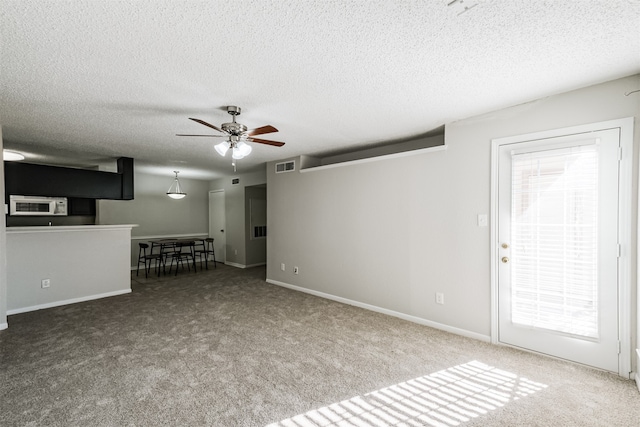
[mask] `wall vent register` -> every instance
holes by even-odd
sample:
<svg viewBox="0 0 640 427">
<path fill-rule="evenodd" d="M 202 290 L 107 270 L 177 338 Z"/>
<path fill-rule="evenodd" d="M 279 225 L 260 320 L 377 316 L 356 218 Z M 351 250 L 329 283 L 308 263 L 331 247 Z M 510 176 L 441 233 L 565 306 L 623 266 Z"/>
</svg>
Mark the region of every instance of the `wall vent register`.
<svg viewBox="0 0 640 427">
<path fill-rule="evenodd" d="M 290 172 L 295 170 L 295 161 L 293 160 L 291 161 L 284 162 L 278 163 L 276 165 L 275 172 L 278 173 Z"/>
</svg>

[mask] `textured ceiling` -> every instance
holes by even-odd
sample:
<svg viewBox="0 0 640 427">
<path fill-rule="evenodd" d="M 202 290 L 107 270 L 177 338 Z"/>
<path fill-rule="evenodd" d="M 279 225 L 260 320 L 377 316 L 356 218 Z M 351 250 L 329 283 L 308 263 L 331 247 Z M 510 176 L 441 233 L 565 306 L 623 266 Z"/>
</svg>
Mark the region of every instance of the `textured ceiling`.
<svg viewBox="0 0 640 427">
<path fill-rule="evenodd" d="M 244 110 L 237 120 L 251 128 L 271 124 L 281 131 L 261 137 L 287 142 L 282 148 L 254 144 L 253 154 L 238 163 L 238 172 L 254 170 L 264 162 L 302 154 L 325 155 L 420 135 L 452 121 L 640 72 L 640 0 L 576 0 L 554 1 L 528 0 L 467 0 L 448 6 L 451 0 L 357 0 L 113 1 L 79 1 L 3 0 L 0 4 L 1 57 L 0 118 L 6 148 L 23 151 L 32 162 L 93 165 L 122 156 L 134 157 L 139 168 L 169 176 L 175 168 L 185 177 L 208 179 L 233 174 L 230 157 L 221 158 L 212 148 L 217 139 L 177 137 L 176 133 L 207 133 L 209 129 L 187 119 L 193 116 L 217 125 L 230 120 L 223 107 L 236 104 Z M 464 5 L 478 5 L 461 14 Z"/>
</svg>

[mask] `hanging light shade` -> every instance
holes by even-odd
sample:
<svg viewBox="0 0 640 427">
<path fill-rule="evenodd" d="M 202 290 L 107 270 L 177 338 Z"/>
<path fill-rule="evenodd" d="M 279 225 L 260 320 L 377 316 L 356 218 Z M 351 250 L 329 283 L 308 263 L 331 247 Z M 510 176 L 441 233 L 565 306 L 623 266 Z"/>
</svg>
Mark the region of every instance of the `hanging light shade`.
<svg viewBox="0 0 640 427">
<path fill-rule="evenodd" d="M 252 150 L 252 147 L 242 141 L 239 142 L 234 145 L 233 149 L 232 158 L 238 160 L 243 158 L 249 154 Z"/>
<path fill-rule="evenodd" d="M 13 151 L 7 150 L 3 150 L 3 160 L 8 161 L 20 161 L 25 159 L 25 156 L 20 153 Z"/>
<path fill-rule="evenodd" d="M 242 159 L 244 157 L 241 153 L 239 149 L 236 147 L 234 147 L 232 151 L 232 158 L 236 160 Z"/>
<path fill-rule="evenodd" d="M 222 156 L 225 156 L 226 153 L 230 147 L 230 145 L 229 141 L 224 141 L 214 146 L 215 150 Z"/>
<path fill-rule="evenodd" d="M 252 148 L 248 143 L 247 145 L 244 141 L 240 141 L 237 145 L 237 147 L 240 151 L 240 152 L 244 158 L 245 157 L 251 153 L 252 149 Z"/>
<path fill-rule="evenodd" d="M 183 192 L 180 185 L 178 178 L 178 175 L 179 171 L 172 171 L 175 173 L 175 177 L 174 181 L 170 187 L 166 194 L 170 197 L 174 199 L 180 199 L 184 198 L 187 194 L 188 193 Z"/>
<path fill-rule="evenodd" d="M 241 136 L 235 135 L 230 135 L 228 141 L 224 141 L 214 146 L 217 153 L 224 157 L 230 148 L 232 152 L 232 157 L 235 161 L 243 158 L 250 154 L 252 150 L 251 146 L 241 139 Z"/>
</svg>

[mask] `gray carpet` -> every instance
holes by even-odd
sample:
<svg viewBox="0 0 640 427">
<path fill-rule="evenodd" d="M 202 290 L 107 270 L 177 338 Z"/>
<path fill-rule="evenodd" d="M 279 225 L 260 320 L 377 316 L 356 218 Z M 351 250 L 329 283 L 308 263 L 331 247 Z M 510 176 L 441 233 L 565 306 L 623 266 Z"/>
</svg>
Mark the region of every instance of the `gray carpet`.
<svg viewBox="0 0 640 427">
<path fill-rule="evenodd" d="M 265 268 L 239 269 L 220 265 L 219 269 L 149 280 L 134 277 L 132 294 L 23 314 L 9 316 L 10 329 L 0 332 L 0 425 L 5 426 L 273 426 L 278 427 L 329 426 L 635 426 L 640 425 L 640 395 L 633 382 L 592 369 L 507 348 L 495 346 L 265 283 Z"/>
</svg>

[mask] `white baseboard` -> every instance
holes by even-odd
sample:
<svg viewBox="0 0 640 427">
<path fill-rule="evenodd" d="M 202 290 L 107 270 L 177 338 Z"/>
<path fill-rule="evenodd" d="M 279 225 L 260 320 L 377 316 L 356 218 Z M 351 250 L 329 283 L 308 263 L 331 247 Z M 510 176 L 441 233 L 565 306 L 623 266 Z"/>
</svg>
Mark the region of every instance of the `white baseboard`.
<svg viewBox="0 0 640 427">
<path fill-rule="evenodd" d="M 251 268 L 255 267 L 262 266 L 266 265 L 266 262 L 261 262 L 263 263 L 257 263 L 248 265 L 244 268 Z"/>
<path fill-rule="evenodd" d="M 223 264 L 231 266 L 238 268 L 242 268 L 242 269 L 246 268 L 246 265 L 232 262 L 228 261 L 227 261 Z"/>
<path fill-rule="evenodd" d="M 638 389 L 640 392 L 640 349 L 636 349 L 637 357 L 636 371 L 638 371 L 635 374 L 635 381 Z"/>
<path fill-rule="evenodd" d="M 0 323 L 0 330 L 3 330 L 8 328 L 8 323 L 4 322 L 6 323 Z"/>
<path fill-rule="evenodd" d="M 325 293 L 289 284 L 271 279 L 266 279 L 268 283 L 298 291 L 331 300 L 354 306 L 372 311 L 388 315 L 419 324 L 437 329 L 486 342 L 490 342 L 490 336 L 485 335 L 462 329 L 443 324 L 403 313 L 364 303 Z"/>
<path fill-rule="evenodd" d="M 55 307 L 87 301 L 131 293 L 131 288 L 121 290 L 75 298 L 66 300 L 59 301 L 27 307 L 19 308 L 6 311 L 8 315 L 18 314 L 28 312 Z"/>
<path fill-rule="evenodd" d="M 266 262 L 259 263 L 246 265 L 232 262 L 227 261 L 223 264 L 235 267 L 244 269 L 247 268 L 252 268 L 254 267 L 266 265 Z"/>
</svg>

